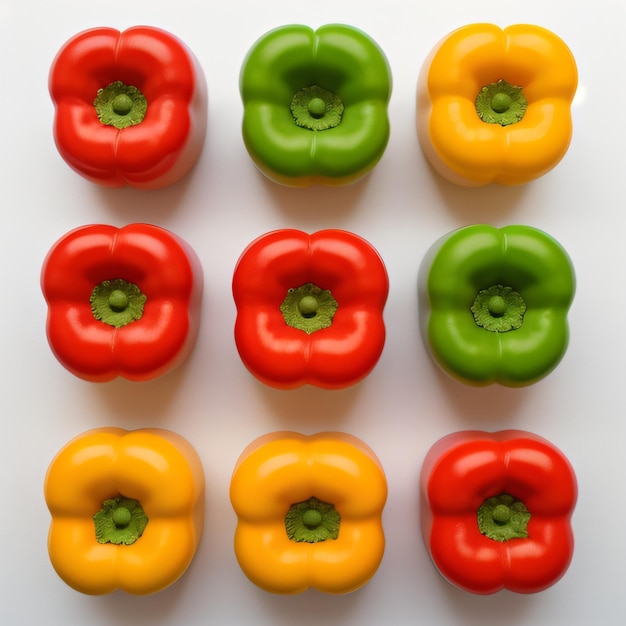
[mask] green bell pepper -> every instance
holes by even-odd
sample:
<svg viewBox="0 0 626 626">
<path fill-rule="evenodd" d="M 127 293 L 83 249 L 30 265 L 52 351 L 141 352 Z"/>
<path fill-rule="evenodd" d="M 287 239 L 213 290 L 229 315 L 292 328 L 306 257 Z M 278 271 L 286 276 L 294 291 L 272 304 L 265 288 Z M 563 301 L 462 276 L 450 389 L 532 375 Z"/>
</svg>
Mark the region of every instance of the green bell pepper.
<svg viewBox="0 0 626 626">
<path fill-rule="evenodd" d="M 388 62 L 382 50 L 368 35 L 350 25 L 329 24 L 315 31 L 304 25 L 288 25 L 274 29 L 262 36 L 252 47 L 245 58 L 240 75 L 240 90 L 244 108 L 242 130 L 245 146 L 257 167 L 272 181 L 288 186 L 299 187 L 315 184 L 338 185 L 354 182 L 370 171 L 381 158 L 388 143 L 390 128 L 387 108 L 391 93 L 391 74 Z"/>
<path fill-rule="evenodd" d="M 527 226 L 508 226 L 500 229 L 486 225 L 473 225 L 456 230 L 441 238 L 427 253 L 420 268 L 419 283 L 420 314 L 423 338 L 434 360 L 450 375 L 468 384 L 480 386 L 495 383 L 516 388 L 536 382 L 553 370 L 561 360 L 567 348 L 569 337 L 567 314 L 575 294 L 575 276 L 571 260 L 561 245 L 543 231 Z"/>
</svg>

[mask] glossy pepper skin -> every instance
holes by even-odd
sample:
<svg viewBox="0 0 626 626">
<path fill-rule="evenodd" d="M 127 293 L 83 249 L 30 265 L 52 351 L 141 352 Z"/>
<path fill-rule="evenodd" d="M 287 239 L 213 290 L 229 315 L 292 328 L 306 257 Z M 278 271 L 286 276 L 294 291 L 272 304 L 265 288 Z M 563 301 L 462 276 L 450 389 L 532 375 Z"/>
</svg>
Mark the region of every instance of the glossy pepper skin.
<svg viewBox="0 0 626 626">
<path fill-rule="evenodd" d="M 492 433 L 477 431 L 464 431 L 451 434 L 438 441 L 426 455 L 421 472 L 422 516 L 421 526 L 424 542 L 435 566 L 448 581 L 462 589 L 477 594 L 491 594 L 503 589 L 526 594 L 542 591 L 557 582 L 566 572 L 573 556 L 574 542 L 571 521 L 577 498 L 577 482 L 572 466 L 562 452 L 545 439 L 524 431 L 509 430 Z M 485 500 L 506 492 L 522 501 L 530 513 L 526 537 L 497 541 L 481 533 L 477 520 L 477 511 Z"/>
<path fill-rule="evenodd" d="M 389 289 L 387 272 L 379 254 L 367 241 L 350 232 L 333 229 L 319 231 L 310 235 L 299 230 L 281 229 L 266 234 L 253 241 L 244 251 L 238 261 L 233 276 L 233 293 L 236 306 L 235 340 L 241 359 L 251 373 L 264 383 L 275 388 L 286 389 L 308 384 L 328 389 L 338 389 L 352 385 L 366 377 L 375 366 L 383 350 L 385 339 L 383 312 Z M 279 309 L 289 290 L 312 282 L 333 295 L 338 305 L 330 326 L 308 334 L 287 324 Z"/>
<path fill-rule="evenodd" d="M 131 594 L 144 595 L 159 591 L 175 582 L 184 572 L 194 557 L 203 529 L 205 481 L 200 459 L 190 444 L 178 434 L 162 429 L 144 429 L 129 431 L 117 428 L 98 428 L 79 435 L 63 447 L 50 464 L 45 478 L 44 495 L 52 518 L 48 538 L 48 549 L 51 562 L 58 575 L 71 587 L 85 594 L 100 595 L 120 589 Z M 149 520 L 142 535 L 131 545 L 97 542 L 94 527 L 94 516 L 105 500 L 120 495 L 139 500 Z"/>
<path fill-rule="evenodd" d="M 144 189 L 160 188 L 176 182 L 191 170 L 201 153 L 205 138 L 207 121 L 207 91 L 205 77 L 194 55 L 182 41 L 168 32 L 148 26 L 137 26 L 121 32 L 112 28 L 94 28 L 79 33 L 66 42 L 55 57 L 49 75 L 49 91 L 55 106 L 54 139 L 60 154 L 70 167 L 91 182 L 110 187 L 129 185 Z M 145 117 L 140 123 L 121 129 L 101 123 L 93 103 L 99 91 L 116 81 L 136 87 L 148 101 Z"/>
<path fill-rule="evenodd" d="M 326 593 L 341 594 L 355 590 L 365 584 L 375 573 L 383 557 L 385 542 L 381 517 L 387 494 L 386 478 L 379 461 L 371 449 L 360 440 L 346 433 L 326 432 L 307 436 L 292 432 L 276 432 L 257 438 L 241 455 L 234 470 L 230 487 L 230 498 L 238 519 L 234 541 L 236 557 L 245 575 L 255 584 L 266 591 L 279 594 L 298 594 L 311 587 Z M 337 538 L 314 543 L 292 541 L 286 533 L 285 515 L 293 504 L 305 501 L 312 496 L 334 505 L 341 518 Z"/>
<path fill-rule="evenodd" d="M 514 387 L 532 384 L 549 374 L 560 362 L 566 351 L 569 339 L 567 315 L 575 293 L 575 274 L 570 258 L 560 244 L 544 232 L 528 226 L 514 225 L 498 229 L 488 225 L 473 225 L 453 231 L 436 242 L 427 253 L 420 268 L 419 287 L 421 330 L 425 343 L 434 359 L 448 374 L 465 383 L 479 386 L 495 383 Z M 497 285 L 510 287 L 522 297 L 526 308 L 520 327 L 506 332 L 492 332 L 477 324 L 471 309 L 480 291 Z"/>
<path fill-rule="evenodd" d="M 392 82 L 390 68 L 383 51 L 368 35 L 353 27 L 340 24 L 329 24 L 315 30 L 303 25 L 286 25 L 266 33 L 252 46 L 243 63 L 240 75 L 240 91 L 244 108 L 242 131 L 245 145 L 254 163 L 272 181 L 289 186 L 298 187 L 314 184 L 339 185 L 354 182 L 370 171 L 380 160 L 388 142 L 390 130 L 387 108 L 391 93 Z M 297 125 L 289 107 L 296 92 L 312 86 L 318 86 L 337 96 L 344 108 L 341 120 L 336 126 L 322 130 L 313 130 Z"/>
<path fill-rule="evenodd" d="M 576 64 L 571 52 L 564 42 L 552 32 L 538 26 L 519 24 L 502 29 L 492 24 L 479 23 L 465 26 L 454 31 L 439 41 L 423 64 L 418 81 L 417 114 L 418 137 L 426 157 L 435 170 L 450 182 L 465 186 L 481 186 L 491 183 L 514 185 L 526 183 L 543 175 L 556 166 L 567 152 L 572 136 L 571 104 L 577 88 L 578 77 Z M 500 80 L 521 87 L 527 102 L 527 109 L 522 121 L 508 125 L 482 122 L 477 113 L 474 102 L 482 88 Z"/>
<path fill-rule="evenodd" d="M 49 344 L 58 361 L 73 374 L 88 381 L 103 382 L 119 376 L 134 381 L 146 381 L 167 373 L 183 362 L 192 350 L 199 330 L 203 275 L 199 260 L 192 248 L 180 237 L 162 228 L 147 224 L 132 224 L 119 228 L 108 225 L 96 224 L 76 228 L 59 239 L 49 251 L 44 261 L 41 274 L 41 286 L 48 308 L 46 331 Z M 118 328 L 95 318 L 89 299 L 96 285 L 115 279 L 123 279 L 137 285 L 146 298 L 142 317 Z"/>
</svg>

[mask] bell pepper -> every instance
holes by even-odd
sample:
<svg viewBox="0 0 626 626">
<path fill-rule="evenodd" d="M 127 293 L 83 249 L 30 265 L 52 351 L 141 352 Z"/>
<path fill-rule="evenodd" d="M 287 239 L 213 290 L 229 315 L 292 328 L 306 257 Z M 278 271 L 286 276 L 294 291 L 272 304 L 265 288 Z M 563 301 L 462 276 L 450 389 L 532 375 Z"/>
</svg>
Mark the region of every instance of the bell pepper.
<svg viewBox="0 0 626 626">
<path fill-rule="evenodd" d="M 434 564 L 445 579 L 462 589 L 477 594 L 491 594 L 503 589 L 525 594 L 542 591 L 557 582 L 566 572 L 573 556 L 574 542 L 571 519 L 577 501 L 577 483 L 573 468 L 563 453 L 548 441 L 531 433 L 517 430 L 495 432 L 463 431 L 445 436 L 432 447 L 425 457 L 421 473 L 421 528 L 426 548 Z"/>
<path fill-rule="evenodd" d="M 44 494 L 51 516 L 48 543 L 50 561 L 59 577 L 72 588 L 85 594 L 102 595 L 118 589 L 137 595 L 154 593 L 174 583 L 184 572 L 194 557 L 203 529 L 205 481 L 200 459 L 190 444 L 178 434 L 162 429 L 144 429 L 129 431 L 118 428 L 98 428 L 79 435 L 64 446 L 50 464 L 45 479 Z"/>
<path fill-rule="evenodd" d="M 388 293 L 388 278 L 384 264 L 375 249 L 360 236 L 341 230 L 322 230 L 310 235 L 299 230 L 283 229 L 265 234 L 254 241 L 245 249 L 238 261 L 233 275 L 233 294 L 237 309 L 235 340 L 242 361 L 252 374 L 269 386 L 286 389 L 308 384 L 328 389 L 344 388 L 361 380 L 374 368 L 383 350 L 385 339 L 385 327 L 382 313 Z"/>
<path fill-rule="evenodd" d="M 269 179 L 281 184 L 298 187 L 314 184 L 339 185 L 350 183 L 364 176 L 378 163 L 387 146 L 390 130 L 387 108 L 391 93 L 391 72 L 383 51 L 368 35 L 353 27 L 339 24 L 329 24 L 315 30 L 303 25 L 288 25 L 277 28 L 265 34 L 252 46 L 243 63 L 240 75 L 240 91 L 244 107 L 242 131 L 244 143 L 254 163 Z"/>
<path fill-rule="evenodd" d="M 207 121 L 207 90 L 204 75 L 194 55 L 183 42 L 173 35 L 157 28 L 137 26 L 121 32 L 112 28 L 94 28 L 79 33 L 66 42 L 55 57 L 49 74 L 49 91 L 55 106 L 54 139 L 61 156 L 75 171 L 93 183 L 114 187 L 126 185 L 147 189 L 159 188 L 176 182 L 191 170 L 201 153 L 205 138 Z"/>
<path fill-rule="evenodd" d="M 506 386 L 523 386 L 536 382 L 552 371 L 564 356 L 569 340 L 567 314 L 575 294 L 575 276 L 571 260 L 560 244 L 543 231 L 527 226 L 508 226 L 500 229 L 486 225 L 473 225 L 453 231 L 434 244 L 422 262 L 419 278 L 419 295 L 423 338 L 434 360 L 449 374 L 463 382 L 474 385 L 484 385 L 496 382 Z"/>
<path fill-rule="evenodd" d="M 552 32 L 538 26 L 522 24 L 501 28 L 491 24 L 479 23 L 459 28 L 439 41 L 423 64 L 418 81 L 417 116 L 418 137 L 425 156 L 436 171 L 452 183 L 467 186 L 480 186 L 495 182 L 506 186 L 526 183 L 545 174 L 557 165 L 567 152 L 572 136 L 571 104 L 576 91 L 578 79 L 576 63 L 571 52 L 564 42 Z"/>
<path fill-rule="evenodd" d="M 279 594 L 298 594 L 311 587 L 329 594 L 343 594 L 363 586 L 375 573 L 383 557 L 385 543 L 382 522 L 382 513 L 387 497 L 386 479 L 379 461 L 371 449 L 360 440 L 345 433 L 327 432 L 307 436 L 292 432 L 277 432 L 260 437 L 246 448 L 237 462 L 230 484 L 230 498 L 238 519 L 234 540 L 235 554 L 242 571 L 253 583 L 266 591 Z"/>
<path fill-rule="evenodd" d="M 41 287 L 48 306 L 47 325 L 47 338 L 54 355 L 65 368 L 82 379 L 97 382 L 107 381 L 119 376 L 136 381 L 150 380 L 172 370 L 184 361 L 192 350 L 198 333 L 203 285 L 202 269 L 195 253 L 188 244 L 176 235 L 162 228 L 146 224 L 132 224 L 119 228 L 108 225 L 90 225 L 76 228 L 59 239 L 47 254 L 41 271 Z"/>
</svg>

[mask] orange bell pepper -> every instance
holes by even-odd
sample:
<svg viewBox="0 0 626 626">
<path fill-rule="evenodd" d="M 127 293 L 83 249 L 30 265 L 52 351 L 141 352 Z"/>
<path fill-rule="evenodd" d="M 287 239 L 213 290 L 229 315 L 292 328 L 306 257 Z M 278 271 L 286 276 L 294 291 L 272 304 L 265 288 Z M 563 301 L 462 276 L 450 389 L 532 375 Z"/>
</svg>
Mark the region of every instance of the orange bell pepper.
<svg viewBox="0 0 626 626">
<path fill-rule="evenodd" d="M 491 24 L 473 24 L 455 30 L 436 45 L 422 66 L 418 82 L 417 99 L 417 131 L 423 152 L 434 169 L 451 182 L 466 186 L 481 186 L 494 182 L 506 185 L 522 184 L 542 176 L 558 164 L 566 153 L 572 137 L 571 103 L 577 89 L 578 75 L 574 57 L 564 42 L 552 32 L 534 25 L 514 25 L 503 29 Z"/>
<path fill-rule="evenodd" d="M 49 557 L 56 572 L 69 586 L 85 594 L 97 595 L 109 593 L 118 588 L 137 595 L 154 593 L 172 584 L 183 574 L 195 554 L 202 533 L 204 509 L 204 477 L 200 459 L 190 444 L 179 435 L 162 429 L 143 429 L 130 432 L 119 428 L 101 428 L 86 432 L 70 441 L 55 457 L 47 472 L 44 489 L 45 499 L 52 517 L 48 540 Z"/>
<path fill-rule="evenodd" d="M 236 557 L 245 575 L 255 584 L 266 591 L 281 594 L 296 594 L 312 587 L 326 593 L 337 594 L 350 592 L 364 585 L 375 573 L 382 559 L 385 543 L 381 517 L 387 494 L 387 483 L 381 464 L 372 451 L 362 441 L 348 434 L 329 432 L 308 436 L 292 432 L 277 432 L 258 438 L 242 454 L 235 467 L 230 486 L 231 501 L 238 518 L 234 541 Z"/>
</svg>

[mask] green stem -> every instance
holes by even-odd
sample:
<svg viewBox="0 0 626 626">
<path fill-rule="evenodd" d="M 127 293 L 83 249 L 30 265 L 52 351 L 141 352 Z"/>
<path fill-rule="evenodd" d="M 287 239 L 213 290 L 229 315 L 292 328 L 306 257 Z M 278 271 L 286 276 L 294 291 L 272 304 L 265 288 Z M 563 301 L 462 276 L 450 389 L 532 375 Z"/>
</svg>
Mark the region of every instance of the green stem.
<svg viewBox="0 0 626 626">
<path fill-rule="evenodd" d="M 301 89 L 293 97 L 290 109 L 296 125 L 314 131 L 321 131 L 336 127 L 341 123 L 344 107 L 340 98 L 331 92 L 316 85 Z"/>
<path fill-rule="evenodd" d="M 99 90 L 93 103 L 100 122 L 105 125 L 111 125 L 118 129 L 122 129 L 142 122 L 146 114 L 147 108 L 147 100 L 137 88 L 131 85 L 127 85 L 120 81 L 116 81 Z"/>
<path fill-rule="evenodd" d="M 280 307 L 281 312 L 287 325 L 310 334 L 316 331 L 330 326 L 338 306 L 330 291 L 322 289 L 312 283 L 307 283 L 299 287 L 290 289 Z"/>
<path fill-rule="evenodd" d="M 148 519 L 139 502 L 133 499 L 120 496 L 104 501 L 101 508 L 93 517 L 95 528 L 96 540 L 100 543 L 112 543 L 118 545 L 130 545 L 136 542 L 142 535 L 148 523 Z"/>
<path fill-rule="evenodd" d="M 308 501 L 293 504 L 285 516 L 285 523 L 286 533 L 291 541 L 313 543 L 338 538 L 340 523 L 340 516 L 335 507 L 331 504 L 323 502 L 312 496 Z"/>
<path fill-rule="evenodd" d="M 91 310 L 94 318 L 114 327 L 119 328 L 141 318 L 147 298 L 135 284 L 127 282 L 123 279 L 115 279 L 102 281 L 94 288 L 90 297 Z"/>
<path fill-rule="evenodd" d="M 527 526 L 531 515 L 522 501 L 508 494 L 505 493 L 488 498 L 477 511 L 478 526 L 481 533 L 490 539 L 501 542 L 528 537 Z"/>
<path fill-rule="evenodd" d="M 505 332 L 517 329 L 521 327 L 526 309 L 526 305 L 521 295 L 510 287 L 498 284 L 478 292 L 471 309 L 476 324 L 488 331 L 495 332 Z"/>
<path fill-rule="evenodd" d="M 527 108 L 527 103 L 521 87 L 514 86 L 501 79 L 496 82 L 483 86 L 476 98 L 475 107 L 479 117 L 484 123 L 497 124 L 504 126 L 518 123 L 523 118 Z"/>
</svg>

